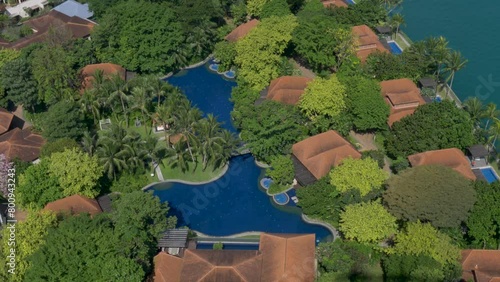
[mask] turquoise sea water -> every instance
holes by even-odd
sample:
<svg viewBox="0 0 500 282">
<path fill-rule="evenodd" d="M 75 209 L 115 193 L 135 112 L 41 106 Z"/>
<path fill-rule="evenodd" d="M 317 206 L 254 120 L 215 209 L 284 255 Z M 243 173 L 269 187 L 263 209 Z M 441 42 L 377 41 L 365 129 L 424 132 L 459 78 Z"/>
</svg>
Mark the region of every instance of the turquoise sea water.
<svg viewBox="0 0 500 282">
<path fill-rule="evenodd" d="M 497 14 L 500 10 L 500 1 L 496 0 L 469 1 L 463 0 L 404 0 L 402 7 L 396 10 L 404 14 L 407 25 L 401 29 L 415 41 L 423 39 L 429 36 L 437 36 L 442 35 L 448 39 L 452 48 L 461 51 L 463 55 L 469 61 L 466 67 L 457 73 L 453 87 L 457 95 L 462 101 L 471 96 L 477 96 L 485 102 L 493 102 L 500 106 L 500 18 Z"/>
</svg>

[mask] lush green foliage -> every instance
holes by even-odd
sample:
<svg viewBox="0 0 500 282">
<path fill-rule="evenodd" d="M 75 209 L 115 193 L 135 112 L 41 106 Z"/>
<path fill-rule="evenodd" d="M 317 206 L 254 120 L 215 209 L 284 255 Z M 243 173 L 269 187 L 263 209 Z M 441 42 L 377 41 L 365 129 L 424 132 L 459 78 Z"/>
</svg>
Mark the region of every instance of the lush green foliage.
<svg viewBox="0 0 500 282">
<path fill-rule="evenodd" d="M 59 224 L 58 228 L 51 228 L 45 238 L 45 243 L 28 259 L 32 266 L 26 271 L 25 279 L 29 281 L 52 280 L 77 281 L 95 281 L 96 277 L 100 281 L 141 281 L 144 277 L 144 273 L 139 263 L 135 262 L 133 257 L 127 257 L 122 246 L 122 241 L 114 232 L 108 220 L 102 218 L 92 219 L 87 215 L 81 215 L 68 218 Z"/>
<path fill-rule="evenodd" d="M 475 184 L 475 188 L 477 192 L 477 200 L 466 223 L 468 228 L 468 234 L 472 241 L 473 246 L 477 248 L 485 248 L 498 249 L 500 242 L 500 207 L 498 204 L 500 200 L 500 185 L 498 181 L 490 184 L 478 180 Z"/>
<path fill-rule="evenodd" d="M 461 222 L 466 220 L 469 213 L 476 200 L 476 195 L 471 182 L 457 172 L 450 168 L 438 165 L 430 165 L 428 166 L 420 166 L 408 169 L 396 176 L 391 177 L 387 182 L 388 188 L 384 195 L 384 201 L 387 205 L 390 212 L 399 218 L 414 221 L 418 219 L 429 222 L 436 227 L 457 227 Z"/>
<path fill-rule="evenodd" d="M 49 141 L 52 141 L 63 138 L 78 139 L 82 136 L 87 127 L 83 116 L 74 102 L 62 101 L 55 104 L 49 108 L 48 112 L 44 113 L 41 120 L 42 136 Z"/>
<path fill-rule="evenodd" d="M 475 139 L 472 130 L 473 126 L 468 114 L 464 111 L 456 107 L 453 102 L 447 101 L 442 102 L 426 104 L 419 107 L 412 115 L 405 117 L 399 121 L 394 123 L 390 132 L 387 137 L 386 147 L 388 154 L 394 157 L 403 156 L 405 157 L 411 154 L 432 150 L 451 148 L 458 148 L 462 150 L 475 143 Z"/>
<path fill-rule="evenodd" d="M 26 108 L 32 110 L 39 102 L 37 90 L 37 83 L 34 79 L 29 63 L 25 59 L 19 58 L 4 63 L 0 70 L 0 85 L 3 89 L 5 91 L 6 99 L 11 101 L 17 105 L 21 104 Z"/>
<path fill-rule="evenodd" d="M 62 152 L 67 149 L 80 148 L 80 146 L 74 139 L 66 138 L 62 138 L 51 142 L 48 142 L 41 147 L 40 158 L 49 157 L 54 153 Z"/>
<path fill-rule="evenodd" d="M 153 3 L 145 1 L 122 1 L 106 11 L 93 33 L 92 38 L 95 45 L 98 59 L 105 62 L 110 61 L 121 65 L 129 70 L 151 73 L 165 73 L 186 63 L 186 59 L 181 54 L 185 37 L 181 25 L 178 21 L 171 5 L 167 2 L 159 3 Z"/>
<path fill-rule="evenodd" d="M 255 90 L 259 91 L 268 85 L 271 80 L 279 76 L 279 66 L 281 62 L 281 56 L 292 37 L 291 34 L 297 25 L 297 21 L 295 17 L 291 15 L 283 17 L 273 17 L 265 19 L 245 37 L 236 43 L 236 50 L 237 54 L 235 61 L 239 67 L 238 71 L 239 77 L 245 81 Z"/>
<path fill-rule="evenodd" d="M 316 78 L 308 84 L 303 94 L 300 99 L 298 106 L 310 119 L 314 120 L 321 116 L 332 118 L 336 118 L 346 107 L 345 99 L 346 95 L 346 89 L 344 85 L 340 83 L 336 76 L 333 75 L 330 79 Z"/>
<path fill-rule="evenodd" d="M 405 230 L 397 235 L 395 239 L 396 244 L 395 244 L 394 248 L 389 250 L 391 252 L 402 255 L 411 255 L 415 256 L 422 255 L 428 255 L 443 265 L 448 263 L 452 264 L 457 263 L 460 256 L 460 249 L 452 244 L 450 238 L 433 227 L 428 223 L 413 222 L 408 224 Z"/>
<path fill-rule="evenodd" d="M 260 17 L 261 19 L 268 18 L 274 16 L 280 17 L 290 15 L 291 13 L 288 5 L 287 0 L 268 0 L 263 6 L 261 11 L 260 13 Z"/>
<path fill-rule="evenodd" d="M 365 24 L 373 28 L 377 25 L 382 22 L 386 22 L 387 16 L 387 12 L 381 4 L 379 0 L 365 0 L 357 2 L 356 1 L 356 5 L 351 5 L 346 9 L 335 9 L 331 10 L 330 14 L 336 19 L 338 23 L 348 25 L 350 26 L 363 25 Z"/>
<path fill-rule="evenodd" d="M 10 228 L 3 228 L 2 233 L 2 252 L 1 254 L 3 263 L 0 272 L 0 277 L 4 281 L 24 281 L 24 275 L 31 266 L 33 264 L 27 259 L 45 243 L 45 237 L 47 234 L 49 227 L 54 227 L 56 224 L 56 215 L 51 212 L 46 211 L 42 212 L 29 212 L 25 220 L 16 224 L 15 227 L 15 237 L 9 241 L 11 230 Z M 7 273 L 7 262 L 10 262 L 9 256 L 12 249 L 15 250 L 15 274 Z M 11 245 L 13 241 L 16 245 Z"/>
<path fill-rule="evenodd" d="M 368 158 L 370 158 L 376 161 L 379 167 L 379 168 L 383 169 L 385 164 L 385 157 L 386 157 L 383 151 L 377 150 L 370 150 L 366 151 L 363 151 L 361 152 L 362 156 L 363 159 Z"/>
<path fill-rule="evenodd" d="M 114 180 L 110 188 L 112 192 L 128 193 L 140 190 L 144 187 L 151 182 L 147 175 L 143 174 L 138 175 L 129 173 L 123 173 L 115 182 Z"/>
<path fill-rule="evenodd" d="M 383 257 L 382 264 L 387 281 L 393 282 L 402 281 L 430 281 L 434 282 L 449 281 L 453 281 L 458 278 L 461 273 L 460 265 L 456 264 L 446 265 L 444 266 L 440 263 L 428 255 L 404 255 L 394 254 Z"/>
<path fill-rule="evenodd" d="M 264 6 L 269 0 L 248 0 L 246 4 L 247 11 L 248 15 L 253 16 L 260 16 L 260 12 L 261 13 Z"/>
<path fill-rule="evenodd" d="M 359 76 L 340 77 L 342 82 L 346 87 L 346 91 L 347 95 L 346 100 L 349 111 L 353 117 L 353 123 L 357 131 L 364 131 L 381 130 L 387 128 L 387 119 L 390 112 L 390 108 L 385 102 L 380 94 L 380 86 L 378 82 L 374 80 Z"/>
<path fill-rule="evenodd" d="M 375 243 L 391 235 L 396 233 L 397 227 L 396 222 L 396 218 L 389 213 L 379 202 L 372 202 L 368 203 L 363 203 L 345 206 L 345 211 L 340 214 L 340 228 L 346 239 L 355 239 L 360 242 L 365 243 Z"/>
<path fill-rule="evenodd" d="M 253 115 L 250 115 L 242 121 L 241 137 L 250 149 L 253 155 L 259 160 L 269 163 L 272 157 L 291 153 L 291 146 L 302 139 L 306 135 L 305 119 L 295 107 L 281 104 L 273 101 L 266 101 L 254 109 Z"/>
<path fill-rule="evenodd" d="M 48 160 L 42 160 L 39 164 L 28 167 L 19 177 L 19 181 L 16 189 L 17 195 L 17 202 L 21 207 L 26 208 L 32 205 L 36 208 L 40 209 L 44 207 L 47 203 L 64 197 L 58 179 L 50 173 Z"/>
<path fill-rule="evenodd" d="M 340 192 L 344 193 L 350 190 L 355 189 L 359 191 L 361 196 L 365 196 L 373 190 L 379 189 L 388 177 L 386 172 L 379 168 L 378 163 L 371 158 L 357 159 L 348 158 L 343 160 L 341 165 L 332 170 L 329 175 L 331 185 L 335 186 Z"/>
<path fill-rule="evenodd" d="M 234 63 L 234 60 L 236 56 L 235 43 L 233 43 L 226 41 L 221 41 L 215 45 L 214 53 L 215 59 L 216 57 L 219 61 L 220 59 L 219 67 L 219 71 L 224 71 L 229 70 Z"/>
<path fill-rule="evenodd" d="M 270 164 L 272 167 L 266 170 L 266 174 L 273 179 L 274 182 L 280 185 L 289 185 L 292 183 L 294 176 L 294 169 L 293 162 L 289 155 L 284 155 L 286 156 L 280 155 L 282 156 L 276 156 L 272 158 Z"/>
<path fill-rule="evenodd" d="M 67 149 L 63 152 L 53 153 L 50 158 L 49 172 L 57 178 L 60 185 L 63 190 L 63 196 L 69 196 L 79 194 L 91 198 L 96 197 L 100 191 L 100 187 L 98 187 L 97 183 L 102 174 L 102 167 L 99 166 L 97 157 L 92 157 L 78 149 L 72 148 L 74 149 Z"/>
</svg>

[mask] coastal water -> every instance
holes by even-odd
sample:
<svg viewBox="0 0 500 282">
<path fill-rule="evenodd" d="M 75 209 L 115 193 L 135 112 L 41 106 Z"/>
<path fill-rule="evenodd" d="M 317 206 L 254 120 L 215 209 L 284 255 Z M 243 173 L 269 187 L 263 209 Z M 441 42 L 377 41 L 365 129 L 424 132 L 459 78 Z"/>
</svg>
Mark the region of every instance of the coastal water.
<svg viewBox="0 0 500 282">
<path fill-rule="evenodd" d="M 457 95 L 462 101 L 471 96 L 478 96 L 484 103 L 493 102 L 500 106 L 500 36 L 499 32 L 500 28 L 500 0 L 485 0 L 473 2 L 464 0 L 404 0 L 403 6 L 395 11 L 400 12 L 405 16 L 406 24 L 402 29 L 414 41 L 423 39 L 429 36 L 437 36 L 441 35 L 447 38 L 451 48 L 461 51 L 463 55 L 469 61 L 466 67 L 457 73 L 453 87 Z"/>
</svg>

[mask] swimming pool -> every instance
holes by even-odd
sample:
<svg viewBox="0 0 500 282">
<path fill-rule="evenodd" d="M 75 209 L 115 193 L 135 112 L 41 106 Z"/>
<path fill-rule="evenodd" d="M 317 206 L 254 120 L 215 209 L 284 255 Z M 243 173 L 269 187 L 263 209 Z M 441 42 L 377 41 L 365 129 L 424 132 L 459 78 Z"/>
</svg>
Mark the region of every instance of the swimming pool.
<svg viewBox="0 0 500 282">
<path fill-rule="evenodd" d="M 184 70 L 167 79 L 169 83 L 180 88 L 192 102 L 196 106 L 206 114 L 211 113 L 216 116 L 218 121 L 223 123 L 223 128 L 227 129 L 232 132 L 237 132 L 232 123 L 230 113 L 233 107 L 233 103 L 229 101 L 232 87 L 236 86 L 236 82 L 225 79 L 219 74 L 208 71 L 208 65 L 203 66 L 188 70 Z"/>
<path fill-rule="evenodd" d="M 301 219 L 301 208 L 288 206 L 277 206 L 267 194 L 259 188 L 259 178 L 266 172 L 254 164 L 255 160 L 251 154 L 241 156 L 233 157 L 230 161 L 228 170 L 224 176 L 213 182 L 201 185 L 192 185 L 177 183 L 163 183 L 152 186 L 153 193 L 160 198 L 162 202 L 168 201 L 170 208 L 170 213 L 178 217 L 178 226 L 186 226 L 210 236 L 226 236 L 244 232 L 254 231 L 276 233 L 315 233 L 317 240 L 331 239 L 331 232 L 323 226 L 309 224 Z"/>
<path fill-rule="evenodd" d="M 163 183 L 152 186 L 151 189 L 163 202 L 168 201 L 170 208 L 170 212 L 178 217 L 178 226 L 185 226 L 211 236 L 226 236 L 244 232 L 254 231 L 276 233 L 315 233 L 317 240 L 330 240 L 333 236 L 328 229 L 319 225 L 307 223 L 301 219 L 301 208 L 290 206 L 278 206 L 260 187 L 259 179 L 264 176 L 265 170 L 255 165 L 255 160 L 251 154 L 230 158 L 229 167 L 224 176 L 213 182 L 201 185 L 192 185 L 177 183 Z M 230 115 L 233 105 L 229 100 L 232 87 L 236 86 L 235 82 L 226 80 L 221 76 L 208 70 L 207 65 L 184 71 L 166 80 L 170 83 L 180 88 L 194 104 L 198 106 L 205 114 L 212 113 L 221 121 L 225 122 L 224 127 L 232 131 L 237 132 L 232 124 Z"/>
<path fill-rule="evenodd" d="M 272 182 L 273 182 L 271 178 L 266 177 L 266 178 L 261 179 L 260 183 L 263 188 L 267 190 L 270 186 Z"/>
<path fill-rule="evenodd" d="M 393 54 L 394 54 L 398 55 L 402 53 L 403 51 L 395 41 L 389 41 L 387 42 L 390 47 L 392 55 Z"/>
<path fill-rule="evenodd" d="M 350 5 L 355 4 L 357 4 L 353 1 L 355 0 L 345 0 L 346 3 Z"/>
<path fill-rule="evenodd" d="M 273 200 L 279 205 L 286 205 L 289 201 L 290 200 L 289 196 L 285 193 L 281 193 L 273 196 Z"/>
<path fill-rule="evenodd" d="M 213 71 L 218 72 L 219 66 L 219 64 L 214 63 L 209 65 L 209 69 Z"/>
<path fill-rule="evenodd" d="M 494 172 L 493 168 L 489 167 L 485 167 L 487 168 L 481 168 L 480 170 L 483 175 L 489 184 L 490 183 L 497 181 L 498 179 L 495 172 Z"/>
</svg>

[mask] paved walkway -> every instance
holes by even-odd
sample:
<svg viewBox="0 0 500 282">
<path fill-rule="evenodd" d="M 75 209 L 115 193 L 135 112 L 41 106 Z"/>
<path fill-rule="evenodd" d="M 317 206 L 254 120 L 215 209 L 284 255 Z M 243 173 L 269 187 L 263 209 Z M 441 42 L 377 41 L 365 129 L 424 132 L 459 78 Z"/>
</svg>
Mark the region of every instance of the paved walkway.
<svg viewBox="0 0 500 282">
<path fill-rule="evenodd" d="M 160 167 L 161 166 L 156 164 L 156 163 L 152 164 L 155 166 L 155 171 L 157 176 L 159 180 L 160 181 L 164 181 L 164 178 L 161 171 Z"/>
<path fill-rule="evenodd" d="M 316 74 L 312 71 L 301 65 L 293 59 L 290 59 L 290 61 L 293 65 L 301 71 L 302 75 L 302 76 L 310 78 L 315 78 L 316 76 Z"/>
<path fill-rule="evenodd" d="M 351 137 L 352 137 L 361 145 L 361 149 L 358 151 L 363 151 L 376 150 L 378 149 L 374 141 L 374 134 L 360 134 L 353 131 L 349 133 Z"/>
</svg>

